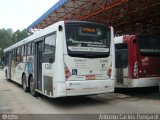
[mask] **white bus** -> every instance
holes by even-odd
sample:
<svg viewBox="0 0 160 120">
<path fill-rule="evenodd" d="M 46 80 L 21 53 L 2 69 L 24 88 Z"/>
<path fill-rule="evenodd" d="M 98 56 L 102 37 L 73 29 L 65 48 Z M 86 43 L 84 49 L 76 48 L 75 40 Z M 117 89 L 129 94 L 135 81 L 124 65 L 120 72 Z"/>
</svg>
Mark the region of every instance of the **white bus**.
<svg viewBox="0 0 160 120">
<path fill-rule="evenodd" d="M 29 90 L 34 97 L 37 92 L 52 98 L 59 97 L 68 96 L 85 95 L 89 95 L 101 93 L 112 92 L 114 91 L 114 65 L 115 67 L 114 58 L 113 28 L 102 25 L 97 23 L 80 21 L 60 21 L 48 27 L 9 47 L 4 50 L 5 56 L 5 65 L 4 70 L 6 78 L 10 79 L 22 85 L 25 92 L 29 92 Z"/>
</svg>

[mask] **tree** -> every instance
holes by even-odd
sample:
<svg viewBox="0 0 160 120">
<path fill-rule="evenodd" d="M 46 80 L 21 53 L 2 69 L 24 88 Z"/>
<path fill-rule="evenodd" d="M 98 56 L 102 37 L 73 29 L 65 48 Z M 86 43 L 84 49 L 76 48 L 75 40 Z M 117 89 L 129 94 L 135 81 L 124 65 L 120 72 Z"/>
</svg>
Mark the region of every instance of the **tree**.
<svg viewBox="0 0 160 120">
<path fill-rule="evenodd" d="M 15 33 L 14 31 L 13 38 L 14 43 L 15 43 L 22 40 L 27 37 L 29 36 L 28 31 L 25 29 L 21 31 L 19 30 L 18 29 Z"/>
<path fill-rule="evenodd" d="M 3 27 L 3 29 L 0 29 L 0 57 L 2 57 L 4 48 L 8 47 L 9 46 L 13 43 L 12 39 L 13 33 L 12 29 L 7 29 L 6 31 Z"/>
<path fill-rule="evenodd" d="M 0 29 L 0 59 L 3 55 L 3 50 L 13 44 L 19 41 L 24 39 L 25 38 L 29 36 L 29 35 L 26 29 L 22 30 L 23 31 L 18 30 L 15 32 L 14 33 L 12 29 L 6 29 L 2 28 L 4 29 Z"/>
</svg>

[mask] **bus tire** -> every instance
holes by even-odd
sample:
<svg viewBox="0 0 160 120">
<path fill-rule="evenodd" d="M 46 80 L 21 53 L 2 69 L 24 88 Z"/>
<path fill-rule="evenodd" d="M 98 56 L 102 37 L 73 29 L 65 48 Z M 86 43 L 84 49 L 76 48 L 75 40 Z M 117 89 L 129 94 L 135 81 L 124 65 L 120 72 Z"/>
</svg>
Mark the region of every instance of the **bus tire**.
<svg viewBox="0 0 160 120">
<path fill-rule="evenodd" d="M 24 74 L 22 77 L 22 83 L 23 89 L 26 93 L 27 92 L 29 91 L 29 87 L 27 87 L 26 75 Z"/>
<path fill-rule="evenodd" d="M 37 97 L 38 94 L 35 90 L 35 85 L 33 77 L 31 76 L 29 81 L 30 81 L 29 85 L 30 83 L 30 87 L 28 88 L 30 88 L 30 92 L 32 96 Z"/>
</svg>

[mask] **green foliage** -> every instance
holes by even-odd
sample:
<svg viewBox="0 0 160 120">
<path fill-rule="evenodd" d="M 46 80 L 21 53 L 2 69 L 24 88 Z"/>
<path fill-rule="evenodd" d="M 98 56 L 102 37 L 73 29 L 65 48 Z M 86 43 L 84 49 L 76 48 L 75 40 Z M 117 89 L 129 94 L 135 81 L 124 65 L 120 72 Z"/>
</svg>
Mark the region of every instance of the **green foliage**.
<svg viewBox="0 0 160 120">
<path fill-rule="evenodd" d="M 14 43 L 15 43 L 22 40 L 27 37 L 28 37 L 28 33 L 27 30 L 23 29 L 25 30 L 19 31 L 21 30 L 17 30 L 15 33 L 14 31 L 13 38 Z"/>
<path fill-rule="evenodd" d="M 4 29 L 0 29 L 0 59 L 3 55 L 3 50 L 13 44 L 29 36 L 28 31 L 27 33 L 27 29 L 26 31 L 25 29 L 21 31 L 19 30 L 18 30 L 15 32 L 14 33 L 12 29 L 6 29 L 2 28 Z"/>
</svg>

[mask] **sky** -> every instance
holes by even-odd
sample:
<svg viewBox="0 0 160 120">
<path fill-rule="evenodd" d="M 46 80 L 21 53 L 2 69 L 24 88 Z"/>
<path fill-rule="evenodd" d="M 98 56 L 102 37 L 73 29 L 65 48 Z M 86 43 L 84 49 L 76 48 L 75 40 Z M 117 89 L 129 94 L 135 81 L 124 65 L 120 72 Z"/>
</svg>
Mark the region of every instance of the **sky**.
<svg viewBox="0 0 160 120">
<path fill-rule="evenodd" d="M 26 28 L 30 25 L 40 17 L 55 4 L 60 0 L 0 0 L 0 29 L 5 28 L 3 29 L 7 29 L 10 28 L 14 30 L 12 31 L 16 31 L 17 29 L 22 30 Z"/>
</svg>

